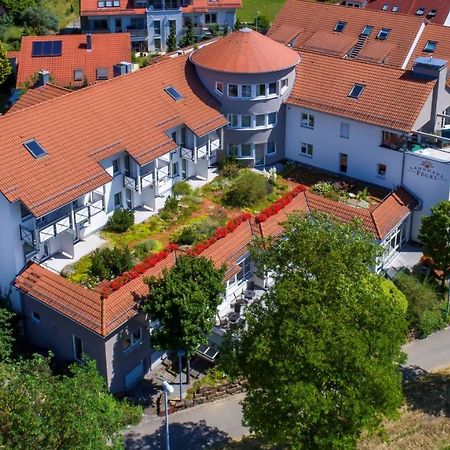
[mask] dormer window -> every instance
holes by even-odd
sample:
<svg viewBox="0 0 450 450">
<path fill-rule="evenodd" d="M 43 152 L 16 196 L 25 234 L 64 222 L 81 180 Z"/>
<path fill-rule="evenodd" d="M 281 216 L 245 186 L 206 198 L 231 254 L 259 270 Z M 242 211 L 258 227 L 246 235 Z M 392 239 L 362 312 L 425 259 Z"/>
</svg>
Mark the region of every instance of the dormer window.
<svg viewBox="0 0 450 450">
<path fill-rule="evenodd" d="M 435 51 L 437 44 L 437 42 L 435 41 L 428 40 L 425 45 L 423 51 L 425 52 L 432 53 Z"/>
<path fill-rule="evenodd" d="M 417 9 L 416 14 L 416 15 L 420 16 L 424 15 L 425 11 L 425 8 L 421 7 Z"/>
<path fill-rule="evenodd" d="M 27 150 L 31 153 L 34 158 L 38 159 L 46 155 L 47 155 L 47 153 L 45 149 L 39 144 L 39 142 L 34 139 L 32 139 L 23 143 L 23 144 Z"/>
<path fill-rule="evenodd" d="M 334 29 L 334 31 L 338 32 L 342 32 L 347 24 L 347 22 L 342 21 L 338 21 L 335 26 Z"/>
<path fill-rule="evenodd" d="M 386 28 L 382 28 L 379 32 L 377 36 L 377 39 L 381 40 L 385 40 L 387 39 L 389 35 L 391 30 Z"/>
<path fill-rule="evenodd" d="M 355 99 L 359 99 L 364 91 L 365 85 L 356 83 L 358 84 L 354 84 L 349 93 L 348 92 L 348 97 Z"/>
</svg>

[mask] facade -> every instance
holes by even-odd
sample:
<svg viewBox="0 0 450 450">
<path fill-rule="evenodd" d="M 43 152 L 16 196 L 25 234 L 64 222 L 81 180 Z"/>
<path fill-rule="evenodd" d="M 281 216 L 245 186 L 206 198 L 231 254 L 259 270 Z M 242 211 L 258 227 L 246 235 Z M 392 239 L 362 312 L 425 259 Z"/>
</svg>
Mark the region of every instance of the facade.
<svg viewBox="0 0 450 450">
<path fill-rule="evenodd" d="M 174 30 L 178 44 L 184 35 L 188 21 L 193 25 L 193 32 L 197 42 L 213 35 L 212 29 L 216 32 L 231 31 L 236 20 L 236 9 L 242 7 L 242 0 L 218 0 L 205 2 L 196 0 L 136 0 L 129 2 L 123 0 L 111 1 L 81 0 L 80 16 L 83 31 L 94 33 L 109 33 L 127 32 L 131 34 L 132 45 L 134 50 L 141 52 L 165 52 L 167 40 L 171 31 Z"/>
</svg>

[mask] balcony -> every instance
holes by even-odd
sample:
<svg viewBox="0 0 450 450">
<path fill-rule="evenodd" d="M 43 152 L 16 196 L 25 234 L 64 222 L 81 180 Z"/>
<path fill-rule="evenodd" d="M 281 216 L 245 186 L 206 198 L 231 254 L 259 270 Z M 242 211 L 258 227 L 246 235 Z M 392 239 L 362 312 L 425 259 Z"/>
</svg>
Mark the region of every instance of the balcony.
<svg viewBox="0 0 450 450">
<path fill-rule="evenodd" d="M 55 221 L 50 224 L 42 223 L 38 223 L 37 227 L 39 234 L 39 242 L 42 243 L 66 231 L 67 230 L 72 229 L 72 225 L 71 214 L 68 214 L 63 217 Z"/>
<path fill-rule="evenodd" d="M 91 218 L 99 213 L 104 210 L 104 205 L 103 198 L 99 200 L 95 201 L 83 206 L 78 209 L 74 211 L 75 215 L 75 224 L 82 224 L 88 222 Z"/>
<path fill-rule="evenodd" d="M 137 179 L 126 175 L 124 175 L 123 178 L 123 184 L 124 188 L 132 190 L 137 190 L 138 184 Z"/>
<path fill-rule="evenodd" d="M 193 149 L 189 149 L 184 147 L 180 147 L 180 157 L 184 159 L 194 161 L 194 151 Z"/>
<path fill-rule="evenodd" d="M 131 34 L 131 38 L 139 39 L 143 39 L 147 38 L 148 34 L 148 30 L 146 28 L 142 29 L 136 29 L 128 27 L 128 28 L 125 29 L 125 31 Z"/>
</svg>

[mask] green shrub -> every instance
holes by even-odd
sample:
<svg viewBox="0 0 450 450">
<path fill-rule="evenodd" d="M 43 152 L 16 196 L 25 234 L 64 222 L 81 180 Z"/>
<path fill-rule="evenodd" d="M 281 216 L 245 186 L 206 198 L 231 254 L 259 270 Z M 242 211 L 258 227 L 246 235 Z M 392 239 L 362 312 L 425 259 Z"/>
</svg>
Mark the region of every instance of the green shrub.
<svg viewBox="0 0 450 450">
<path fill-rule="evenodd" d="M 156 250 L 157 246 L 156 242 L 153 240 L 149 239 L 136 245 L 133 252 L 134 257 L 140 260 L 143 260 L 150 253 Z"/>
<path fill-rule="evenodd" d="M 172 187 L 172 192 L 175 197 L 180 197 L 187 196 L 191 195 L 193 190 L 190 184 L 186 181 L 182 181 L 177 183 Z"/>
<path fill-rule="evenodd" d="M 191 225 L 183 228 L 180 233 L 174 240 L 175 243 L 182 245 L 191 245 L 198 241 L 198 234 L 196 229 L 195 226 Z"/>
<path fill-rule="evenodd" d="M 312 188 L 313 192 L 317 193 L 317 194 L 325 196 L 327 198 L 334 200 L 339 200 L 341 194 L 339 190 L 340 189 L 337 189 L 333 183 L 326 181 L 320 181 L 313 185 Z"/>
<path fill-rule="evenodd" d="M 224 177 L 227 178 L 236 178 L 239 174 L 241 170 L 241 167 L 239 163 L 235 157 L 230 156 L 225 158 L 220 161 L 218 166 L 219 168 L 219 174 Z"/>
<path fill-rule="evenodd" d="M 96 250 L 92 255 L 91 260 L 90 275 L 100 280 L 110 280 L 133 267 L 133 257 L 128 247 L 120 248 L 114 247 L 116 248 L 105 248 Z"/>
<path fill-rule="evenodd" d="M 128 230 L 134 223 L 134 215 L 132 211 L 124 209 L 116 209 L 111 217 L 109 218 L 105 227 L 106 231 L 116 232 L 118 233 L 122 233 Z"/>
<path fill-rule="evenodd" d="M 251 171 L 243 171 L 233 182 L 232 184 L 225 193 L 223 200 L 224 204 L 231 207 L 251 207 L 264 198 L 270 191 L 271 187 L 267 180 L 263 176 Z"/>
<path fill-rule="evenodd" d="M 404 272 L 400 272 L 394 277 L 394 282 L 398 288 L 402 291 L 408 301 L 408 307 L 406 317 L 410 325 L 410 328 L 415 331 L 419 337 L 424 337 L 428 335 L 432 332 L 440 329 L 445 326 L 443 307 L 443 300 L 426 279 L 423 283 L 413 275 Z"/>
<path fill-rule="evenodd" d="M 175 214 L 178 212 L 179 204 L 179 200 L 173 195 L 169 195 L 166 200 L 165 204 L 164 209 L 165 210 L 170 213 Z"/>
</svg>

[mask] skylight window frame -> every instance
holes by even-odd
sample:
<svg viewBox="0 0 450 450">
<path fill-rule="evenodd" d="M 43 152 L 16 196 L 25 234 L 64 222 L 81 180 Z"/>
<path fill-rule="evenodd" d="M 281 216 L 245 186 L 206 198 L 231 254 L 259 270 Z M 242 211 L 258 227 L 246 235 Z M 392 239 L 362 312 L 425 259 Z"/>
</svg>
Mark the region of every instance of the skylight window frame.
<svg viewBox="0 0 450 450">
<path fill-rule="evenodd" d="M 423 7 L 419 7 L 416 11 L 416 13 L 414 13 L 418 16 L 423 16 L 425 13 L 425 8 Z"/>
<path fill-rule="evenodd" d="M 347 22 L 341 20 L 336 23 L 334 28 L 333 31 L 335 32 L 339 32 L 339 33 L 343 32 L 347 25 Z"/>
<path fill-rule="evenodd" d="M 347 96 L 349 98 L 351 98 L 356 100 L 360 98 L 361 98 L 362 95 L 365 89 L 366 85 L 365 85 L 361 83 L 355 83 L 350 90 Z"/>
<path fill-rule="evenodd" d="M 391 32 L 391 29 L 385 28 L 381 28 L 376 37 L 377 39 L 382 41 L 387 40 Z"/>
<path fill-rule="evenodd" d="M 366 24 L 368 25 L 365 25 L 361 33 L 361 36 L 370 36 L 373 31 L 374 27 L 375 26 L 370 25 Z"/>
<path fill-rule="evenodd" d="M 387 4 L 383 4 L 381 10 L 384 11 L 388 11 L 389 7 L 389 5 Z"/>
<path fill-rule="evenodd" d="M 183 95 L 173 86 L 171 85 L 164 87 L 164 90 L 173 100 L 177 102 L 182 100 L 183 99 L 184 99 Z"/>
<path fill-rule="evenodd" d="M 394 5 L 391 10 L 391 11 L 395 13 L 399 11 L 399 6 L 395 5 Z"/>
<path fill-rule="evenodd" d="M 437 11 L 436 9 L 432 9 L 428 12 L 427 17 L 430 18 L 435 17 L 437 15 Z"/>
<path fill-rule="evenodd" d="M 23 145 L 35 159 L 40 159 L 48 155 L 47 151 L 44 148 L 36 139 L 33 138 L 23 142 Z M 34 146 L 38 146 L 37 147 L 38 152 L 36 152 L 36 147 Z M 29 145 L 32 144 L 34 145 Z"/>
<path fill-rule="evenodd" d="M 438 42 L 433 40 L 428 40 L 425 45 L 423 49 L 423 52 L 430 53 L 434 53 L 436 49 Z"/>
</svg>

